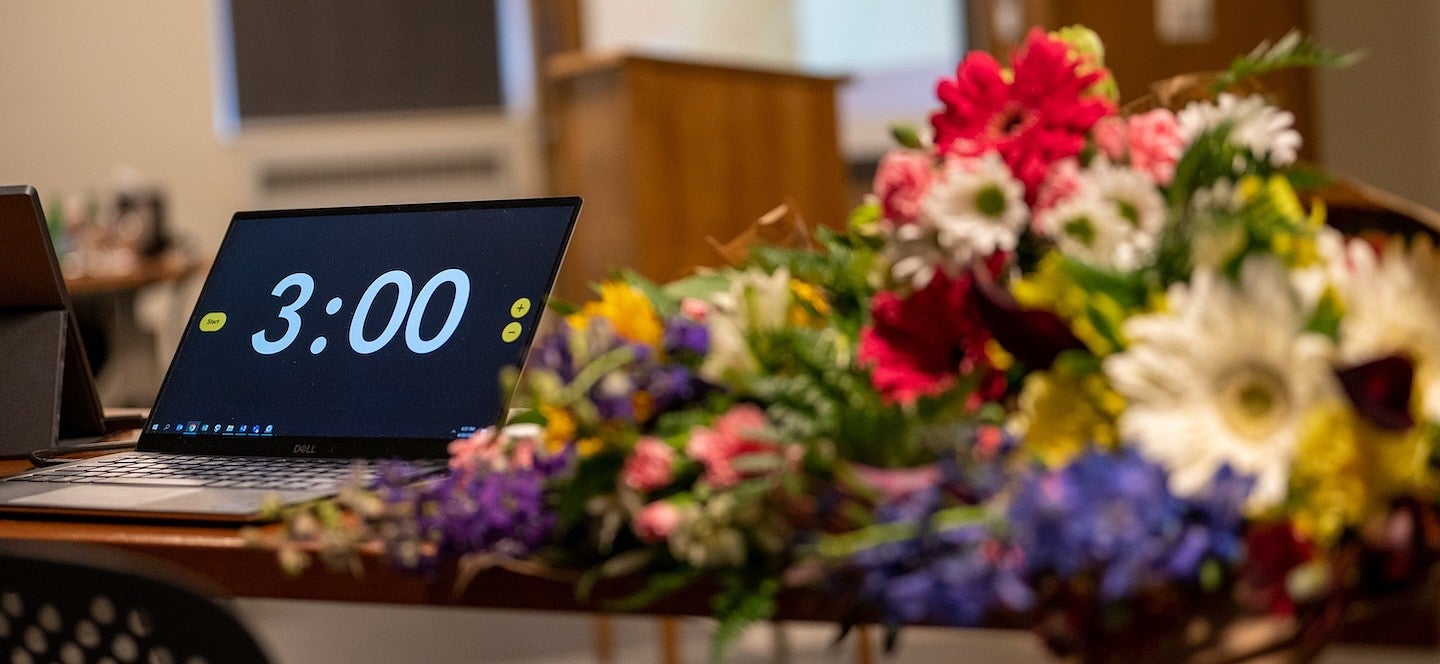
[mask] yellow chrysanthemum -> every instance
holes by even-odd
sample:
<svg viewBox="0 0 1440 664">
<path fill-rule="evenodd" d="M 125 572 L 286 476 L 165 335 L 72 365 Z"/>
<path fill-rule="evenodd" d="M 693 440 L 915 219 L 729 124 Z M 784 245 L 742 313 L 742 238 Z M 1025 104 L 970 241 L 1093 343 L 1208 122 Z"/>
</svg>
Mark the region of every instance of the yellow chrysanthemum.
<svg viewBox="0 0 1440 664">
<path fill-rule="evenodd" d="M 1298 527 L 1321 545 L 1330 545 L 1349 527 L 1358 526 L 1368 517 L 1386 509 L 1391 498 L 1415 491 L 1427 483 L 1427 460 L 1430 444 L 1422 426 L 1407 432 L 1391 432 L 1378 429 L 1364 421 L 1347 405 L 1336 402 L 1315 409 L 1305 418 L 1290 482 L 1292 495 L 1289 508 Z"/>
<path fill-rule="evenodd" d="M 1063 266 L 1063 256 L 1057 252 L 1051 252 L 1042 257 L 1033 273 L 1015 281 L 1012 286 L 1012 292 L 1018 303 L 1027 308 L 1047 309 L 1054 312 L 1069 323 L 1074 334 L 1097 356 L 1104 356 L 1119 350 L 1111 336 L 1117 334 L 1128 312 L 1113 298 L 1105 294 L 1087 292 L 1065 274 Z M 1110 335 L 1101 330 L 1108 327 Z"/>
<path fill-rule="evenodd" d="M 1031 373 L 1026 379 L 1019 397 L 1019 414 L 1011 421 L 1011 428 L 1019 437 L 1025 450 L 1051 468 L 1063 466 L 1091 445 L 1112 449 L 1118 440 L 1115 417 L 1124 407 L 1123 400 L 1100 374 L 1075 372 L 1063 364 L 1057 364 L 1051 371 Z"/>
<path fill-rule="evenodd" d="M 789 314 L 789 323 L 794 326 L 805 327 L 819 327 L 825 324 L 825 317 L 830 313 L 830 308 L 820 289 L 812 284 L 792 278 L 789 282 L 789 289 L 792 296 L 792 304 Z"/>
<path fill-rule="evenodd" d="M 598 300 L 587 302 L 580 311 L 567 317 L 569 324 L 577 330 L 583 330 L 587 328 L 591 319 L 599 317 L 606 320 L 618 336 L 627 340 L 656 347 L 663 336 L 663 325 L 650 300 L 641 289 L 622 281 L 606 281 L 599 284 L 600 296 Z"/>
<path fill-rule="evenodd" d="M 545 435 L 544 439 L 547 450 L 552 453 L 558 453 L 573 440 L 577 431 L 577 425 L 575 420 L 568 410 L 550 405 L 542 404 L 539 409 L 546 422 Z"/>
</svg>

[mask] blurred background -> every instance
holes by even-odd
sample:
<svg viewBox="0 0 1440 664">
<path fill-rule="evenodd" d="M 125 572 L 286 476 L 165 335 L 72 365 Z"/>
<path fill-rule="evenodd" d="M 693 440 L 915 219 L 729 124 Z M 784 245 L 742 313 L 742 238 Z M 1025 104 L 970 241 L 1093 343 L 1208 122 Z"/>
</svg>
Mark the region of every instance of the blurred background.
<svg viewBox="0 0 1440 664">
<path fill-rule="evenodd" d="M 1219 69 L 1257 44 L 1298 27 L 1337 51 L 1364 50 L 1366 59 L 1346 70 L 1289 74 L 1270 80 L 1270 92 L 1294 113 L 1307 142 L 1303 155 L 1327 169 L 1437 208 L 1440 198 L 1440 3 L 1341 0 L 517 0 L 136 0 L 118 4 L 64 0 L 4 0 L 0 10 L 0 182 L 34 184 L 43 196 L 107 405 L 149 405 L 208 262 L 235 210 L 578 194 L 588 201 L 558 292 L 574 299 L 614 265 L 629 265 L 658 280 L 718 260 L 706 238 L 727 239 L 782 202 L 813 223 L 839 224 L 865 191 L 894 121 L 926 126 L 936 79 L 951 73 L 965 50 L 980 48 L 1003 54 L 1033 25 L 1087 24 L 1101 34 L 1124 101 L 1144 95 L 1151 81 L 1184 72 Z M 252 601 L 252 610 L 297 661 L 350 661 L 344 647 L 307 640 L 294 625 L 413 626 L 415 638 L 393 646 L 402 654 L 457 633 L 447 620 L 510 634 L 509 620 L 539 639 L 563 631 L 584 658 L 585 624 L 538 623 L 534 617 L 431 613 Z M 426 653 L 434 661 L 490 661 L 485 645 Z M 1002 641 L 998 648 L 1025 662 L 1040 649 Z M 532 652 L 535 661 L 567 661 L 551 645 Z M 953 647 L 951 633 L 925 634 L 942 650 Z M 1393 661 L 1428 661 L 1411 651 L 1388 651 Z M 826 639 L 806 637 L 822 658 Z"/>
</svg>

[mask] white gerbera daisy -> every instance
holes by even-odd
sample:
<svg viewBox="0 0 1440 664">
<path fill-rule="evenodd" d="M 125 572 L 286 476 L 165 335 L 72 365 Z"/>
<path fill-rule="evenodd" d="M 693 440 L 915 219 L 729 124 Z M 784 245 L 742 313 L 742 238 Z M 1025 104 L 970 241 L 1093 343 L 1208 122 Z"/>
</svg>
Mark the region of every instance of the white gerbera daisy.
<svg viewBox="0 0 1440 664">
<path fill-rule="evenodd" d="M 1304 318 L 1297 297 L 1290 290 L 1283 267 L 1269 257 L 1249 259 L 1242 267 L 1239 284 L 1210 271 L 1196 272 L 1189 287 L 1177 285 L 1170 290 L 1171 312 L 1137 316 L 1124 325 L 1131 346 L 1105 360 L 1104 371 L 1128 404 L 1119 421 L 1122 439 L 1168 469 L 1170 486 L 1177 495 L 1192 496 L 1205 488 L 1223 464 L 1258 478 L 1248 504 L 1253 510 L 1275 505 L 1284 498 L 1301 420 L 1312 407 L 1336 393 L 1329 361 L 1333 348 L 1326 337 L 1303 331 Z"/>
<path fill-rule="evenodd" d="M 1301 135 L 1293 128 L 1294 118 L 1293 114 L 1270 105 L 1259 95 L 1240 97 L 1222 92 L 1215 103 L 1201 101 L 1188 104 L 1177 116 L 1180 130 L 1188 145 L 1203 133 L 1228 125 L 1227 143 L 1246 148 L 1257 158 L 1267 160 L 1272 166 L 1284 166 L 1294 162 L 1301 143 Z"/>
<path fill-rule="evenodd" d="M 923 221 L 934 228 L 939 245 L 946 251 L 952 262 L 962 265 L 977 257 L 987 256 L 997 250 L 1014 250 L 1026 223 L 1028 210 L 1023 200 L 1023 184 L 1014 178 L 998 154 L 988 153 L 982 157 L 949 160 L 921 203 Z"/>
<path fill-rule="evenodd" d="M 1402 239 L 1395 238 L 1378 253 L 1366 242 L 1356 239 L 1344 245 L 1344 260 L 1331 261 L 1336 267 L 1332 279 L 1341 296 L 1345 309 L 1340 328 L 1340 358 L 1348 364 L 1360 363 L 1391 355 L 1405 355 L 1413 361 L 1422 398 L 1421 406 L 1424 416 L 1433 421 L 1440 421 L 1440 251 L 1426 235 L 1413 240 L 1408 248 Z"/>
</svg>

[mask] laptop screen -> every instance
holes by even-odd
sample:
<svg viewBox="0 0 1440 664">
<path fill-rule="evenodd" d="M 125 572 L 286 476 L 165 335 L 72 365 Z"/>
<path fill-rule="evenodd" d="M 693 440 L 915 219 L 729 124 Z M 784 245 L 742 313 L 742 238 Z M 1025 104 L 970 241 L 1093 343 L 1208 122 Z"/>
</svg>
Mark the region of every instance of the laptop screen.
<svg viewBox="0 0 1440 664">
<path fill-rule="evenodd" d="M 223 241 L 143 433 L 140 448 L 207 453 L 348 456 L 441 456 L 446 442 L 497 422 L 505 401 L 500 384 L 501 368 L 520 365 L 561 261 L 579 206 L 579 199 L 544 200 L 250 213 L 236 215 Z"/>
</svg>

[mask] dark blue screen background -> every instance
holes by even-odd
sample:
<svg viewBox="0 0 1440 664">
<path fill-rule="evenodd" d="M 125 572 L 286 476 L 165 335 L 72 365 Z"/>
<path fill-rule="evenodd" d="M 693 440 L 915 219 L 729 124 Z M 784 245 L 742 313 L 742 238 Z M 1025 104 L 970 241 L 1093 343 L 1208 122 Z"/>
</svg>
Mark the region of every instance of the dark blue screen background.
<svg viewBox="0 0 1440 664">
<path fill-rule="evenodd" d="M 570 205 L 544 207 L 390 212 L 284 218 L 240 218 L 233 222 L 195 309 L 152 414 L 151 425 L 218 424 L 272 426 L 275 436 L 313 436 L 449 438 L 466 426 L 486 427 L 496 421 L 502 402 L 498 381 L 501 366 L 518 364 L 540 314 L 575 211 Z M 459 325 L 447 343 L 429 354 L 416 354 L 406 346 L 404 326 L 384 348 L 370 355 L 355 354 L 348 340 L 351 320 L 366 288 L 383 273 L 399 268 L 413 279 L 412 302 L 432 276 L 451 267 L 469 275 L 470 296 Z M 271 296 L 276 283 L 298 271 L 314 277 L 315 291 L 300 311 L 300 334 L 287 349 L 266 357 L 252 349 L 251 334 L 266 329 L 268 339 L 278 339 L 287 326 L 277 313 L 296 298 L 298 289 Z M 456 289 L 440 285 L 421 319 L 421 337 L 434 338 L 450 310 Z M 375 339 L 396 307 L 395 287 L 382 288 L 366 319 L 366 338 Z M 223 311 L 227 319 L 220 331 L 202 332 L 198 326 L 204 315 Z M 502 341 L 502 329 L 518 320 L 525 332 L 514 342 Z M 512 304 L 521 297 L 531 300 L 530 310 L 517 320 L 511 314 Z M 326 315 L 326 303 L 335 296 L 344 302 L 337 314 Z M 318 335 L 327 338 L 323 352 L 311 354 L 311 344 Z"/>
</svg>

